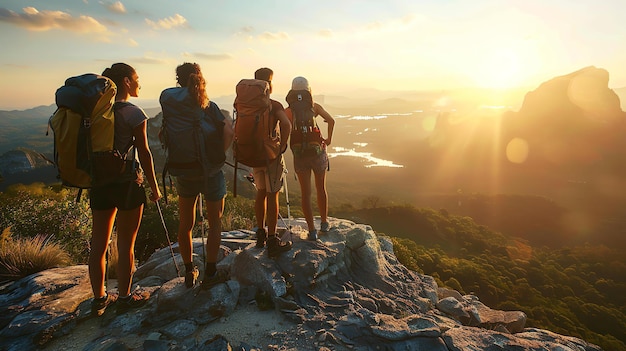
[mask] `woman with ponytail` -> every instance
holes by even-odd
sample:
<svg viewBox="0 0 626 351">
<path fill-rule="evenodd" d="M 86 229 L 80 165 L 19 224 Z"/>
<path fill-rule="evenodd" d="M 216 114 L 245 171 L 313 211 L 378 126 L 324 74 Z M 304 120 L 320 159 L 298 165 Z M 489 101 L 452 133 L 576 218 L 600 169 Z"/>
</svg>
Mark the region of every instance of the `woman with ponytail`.
<svg viewBox="0 0 626 351">
<path fill-rule="evenodd" d="M 115 63 L 110 68 L 106 68 L 102 75 L 111 79 L 117 87 L 117 93 L 115 99 L 115 126 L 114 149 L 127 151 L 127 164 L 137 165 L 133 167 L 126 166 L 128 171 L 121 175 L 116 182 L 107 185 L 92 188 L 90 192 L 90 205 L 93 219 L 91 245 L 89 260 L 89 275 L 94 297 L 91 308 L 93 315 L 102 315 L 107 307 L 117 300 L 117 313 L 123 313 L 129 309 L 143 306 L 150 296 L 148 292 L 135 291 L 131 294 L 132 276 L 135 270 L 134 246 L 146 201 L 146 195 L 143 182 L 145 176 L 151 190 L 149 200 L 157 202 L 162 196 L 155 177 L 152 155 L 148 145 L 147 128 L 147 116 L 142 109 L 127 101 L 131 97 L 137 97 L 140 88 L 138 76 L 134 68 L 124 63 Z M 105 291 L 106 252 L 114 225 L 116 229 L 118 254 L 117 271 L 119 298 Z M 138 160 L 134 159 L 137 154 Z"/>
<path fill-rule="evenodd" d="M 161 94 L 160 101 L 163 113 L 163 125 L 161 137 L 165 144 L 168 155 L 166 161 L 169 173 L 175 176 L 178 195 L 179 215 L 178 239 L 180 253 L 186 269 L 185 284 L 187 288 L 191 288 L 196 284 L 199 272 L 193 260 L 192 230 L 195 222 L 196 210 L 199 194 L 204 194 L 209 228 L 205 252 L 204 277 L 202 281 L 202 288 L 208 288 L 225 281 L 229 278 L 224 271 L 218 271 L 216 267 L 221 237 L 221 220 L 223 212 L 226 189 L 225 177 L 221 168 L 224 160 L 212 162 L 197 155 L 191 160 L 184 160 L 191 152 L 181 152 L 181 150 L 196 150 L 198 146 L 192 143 L 195 138 L 185 132 L 194 133 L 194 123 L 211 127 L 212 134 L 202 130 L 207 155 L 223 155 L 230 146 L 233 136 L 232 124 L 226 119 L 217 105 L 209 100 L 206 90 L 206 83 L 198 63 L 183 63 L 176 68 L 177 87 L 165 89 Z M 211 146 L 210 141 L 218 141 Z"/>
</svg>

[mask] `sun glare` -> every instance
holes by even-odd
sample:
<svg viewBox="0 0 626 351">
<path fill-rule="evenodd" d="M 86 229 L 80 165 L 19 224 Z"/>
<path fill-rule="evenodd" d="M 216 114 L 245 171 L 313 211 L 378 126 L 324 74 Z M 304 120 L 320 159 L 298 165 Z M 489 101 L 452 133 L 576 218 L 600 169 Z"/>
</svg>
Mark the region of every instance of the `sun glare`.
<svg viewBox="0 0 626 351">
<path fill-rule="evenodd" d="M 524 63 L 517 50 L 507 49 L 498 49 L 490 52 L 482 57 L 482 62 L 478 64 L 473 79 L 479 87 L 497 89 L 512 88 L 521 85 L 525 77 Z"/>
</svg>

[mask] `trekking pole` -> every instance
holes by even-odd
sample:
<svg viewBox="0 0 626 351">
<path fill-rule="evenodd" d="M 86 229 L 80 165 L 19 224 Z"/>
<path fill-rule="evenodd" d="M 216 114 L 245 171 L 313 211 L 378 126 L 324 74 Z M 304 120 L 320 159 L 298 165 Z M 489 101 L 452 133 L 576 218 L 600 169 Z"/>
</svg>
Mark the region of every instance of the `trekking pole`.
<svg viewBox="0 0 626 351">
<path fill-rule="evenodd" d="M 288 227 L 291 232 L 291 223 L 290 208 L 290 204 L 288 188 L 287 183 L 288 183 L 287 179 L 288 177 L 286 176 L 288 172 L 287 168 L 285 168 L 284 171 L 285 175 L 284 179 L 284 183 L 286 198 L 286 200 L 288 215 L 289 226 Z"/>
<path fill-rule="evenodd" d="M 206 266 L 206 253 L 205 234 L 204 223 L 203 206 L 203 202 L 202 193 L 199 193 L 199 202 L 198 206 L 199 216 L 198 215 L 201 225 L 201 230 L 202 244 L 203 258 Z M 193 252 L 193 241 L 192 243 L 192 254 Z"/>
<path fill-rule="evenodd" d="M 105 281 L 104 285 L 105 289 L 105 293 L 107 291 L 109 278 L 110 274 L 109 272 L 110 266 L 109 268 L 110 258 L 110 253 L 111 255 L 110 246 L 113 240 L 109 239 L 106 250 L 105 257 Z"/>
<path fill-rule="evenodd" d="M 171 255 L 173 261 L 176 269 L 177 275 L 179 277 L 181 276 L 180 271 L 176 262 L 176 261 L 173 250 L 171 241 L 169 235 L 169 234 L 160 205 L 158 201 L 155 201 L 160 216 L 161 222 L 163 226 L 167 240 Z"/>
</svg>

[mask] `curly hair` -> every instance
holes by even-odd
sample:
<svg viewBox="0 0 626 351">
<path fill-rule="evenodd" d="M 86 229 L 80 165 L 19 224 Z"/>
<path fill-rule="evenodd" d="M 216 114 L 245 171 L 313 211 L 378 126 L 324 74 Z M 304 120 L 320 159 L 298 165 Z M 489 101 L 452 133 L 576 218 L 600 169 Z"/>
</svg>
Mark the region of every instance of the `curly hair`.
<svg viewBox="0 0 626 351">
<path fill-rule="evenodd" d="M 186 62 L 178 66 L 176 69 L 177 82 L 182 87 L 186 87 L 190 95 L 194 97 L 196 102 L 200 107 L 205 108 L 209 103 L 209 99 L 206 90 L 206 82 L 202 74 L 199 64 Z"/>
</svg>

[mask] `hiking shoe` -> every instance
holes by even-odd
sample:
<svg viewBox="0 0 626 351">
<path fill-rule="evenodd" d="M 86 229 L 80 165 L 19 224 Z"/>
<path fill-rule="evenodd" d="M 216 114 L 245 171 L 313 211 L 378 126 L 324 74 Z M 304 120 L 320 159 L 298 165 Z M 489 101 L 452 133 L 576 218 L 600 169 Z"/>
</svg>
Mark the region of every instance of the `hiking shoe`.
<svg viewBox="0 0 626 351">
<path fill-rule="evenodd" d="M 256 248 L 262 248 L 265 246 L 265 242 L 267 238 L 267 236 L 266 232 L 264 228 L 258 228 L 256 231 Z"/>
<path fill-rule="evenodd" d="M 329 222 L 321 222 L 320 231 L 325 233 L 329 231 L 330 229 L 330 227 Z"/>
<path fill-rule="evenodd" d="M 117 301 L 117 307 L 116 311 L 118 315 L 126 312 L 131 309 L 140 308 L 146 304 L 150 297 L 150 293 L 146 291 L 136 291 L 132 293 L 132 294 L 125 298 L 120 296 Z"/>
<path fill-rule="evenodd" d="M 192 270 L 190 271 L 186 271 L 185 278 L 185 286 L 188 288 L 192 288 L 196 284 L 199 273 L 197 266 L 194 266 Z"/>
<path fill-rule="evenodd" d="M 316 241 L 318 238 L 318 234 L 316 229 L 312 229 L 314 230 L 309 231 L 307 238 L 310 241 Z"/>
<path fill-rule="evenodd" d="M 292 242 L 288 241 L 283 243 L 278 237 L 274 235 L 275 236 L 270 236 L 267 240 L 267 251 L 270 258 L 279 256 L 282 253 L 291 250 L 292 246 Z"/>
<path fill-rule="evenodd" d="M 201 283 L 201 289 L 206 290 L 211 288 L 221 283 L 225 283 L 229 278 L 229 274 L 226 270 L 218 269 L 212 276 L 208 276 L 207 278 L 206 273 Z"/>
<path fill-rule="evenodd" d="M 94 298 L 91 303 L 91 314 L 94 316 L 101 316 L 105 311 L 108 306 L 116 301 L 118 297 L 117 294 L 107 293 L 107 295 L 101 298 Z"/>
</svg>

